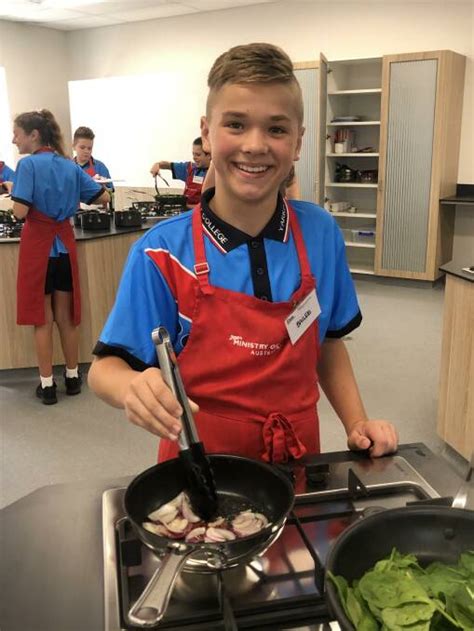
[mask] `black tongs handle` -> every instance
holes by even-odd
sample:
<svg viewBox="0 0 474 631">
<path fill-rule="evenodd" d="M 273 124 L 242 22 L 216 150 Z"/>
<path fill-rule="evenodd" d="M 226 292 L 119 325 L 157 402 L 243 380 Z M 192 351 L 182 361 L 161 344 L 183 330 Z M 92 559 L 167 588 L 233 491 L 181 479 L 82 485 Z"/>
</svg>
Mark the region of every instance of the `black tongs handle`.
<svg viewBox="0 0 474 631">
<path fill-rule="evenodd" d="M 181 418 L 182 424 L 182 431 L 179 437 L 179 443 L 180 449 L 188 449 L 192 444 L 200 442 L 195 425 L 194 419 L 179 370 L 176 355 L 173 348 L 168 331 L 165 327 L 158 327 L 152 331 L 152 339 L 156 347 L 160 369 L 164 380 L 179 402 L 183 410 Z"/>
<path fill-rule="evenodd" d="M 155 188 L 157 195 L 160 195 L 160 190 L 159 192 L 157 181 L 157 177 L 158 177 L 165 183 L 168 188 L 170 187 L 170 185 L 166 179 L 161 175 L 158 172 L 154 177 Z"/>
</svg>

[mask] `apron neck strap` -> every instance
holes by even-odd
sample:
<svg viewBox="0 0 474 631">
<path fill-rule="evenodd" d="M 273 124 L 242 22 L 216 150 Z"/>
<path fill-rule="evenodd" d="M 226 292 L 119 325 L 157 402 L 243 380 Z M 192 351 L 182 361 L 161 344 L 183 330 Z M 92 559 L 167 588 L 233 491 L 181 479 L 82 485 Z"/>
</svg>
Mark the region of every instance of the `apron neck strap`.
<svg viewBox="0 0 474 631">
<path fill-rule="evenodd" d="M 199 204 L 192 210 L 192 229 L 195 258 L 194 272 L 196 275 L 201 290 L 205 293 L 211 293 L 212 289 L 209 283 L 209 273 L 210 269 L 207 260 L 205 251 L 204 234 L 202 226 L 202 220 L 201 205 Z M 300 226 L 295 212 L 291 205 L 285 201 L 289 215 L 290 229 L 293 235 L 298 256 L 302 277 L 312 276 L 310 266 L 304 241 Z"/>
<path fill-rule="evenodd" d="M 290 228 L 294 239 L 299 261 L 302 277 L 307 276 L 312 276 L 311 268 L 309 262 L 305 245 L 304 240 L 296 213 L 290 203 L 284 200 L 288 210 L 289 214 Z"/>
<path fill-rule="evenodd" d="M 211 293 L 212 291 L 209 281 L 209 266 L 207 262 L 205 251 L 204 236 L 202 226 L 202 221 L 201 204 L 198 204 L 192 211 L 192 229 L 195 259 L 194 272 L 196 275 L 201 290 L 205 293 Z"/>
</svg>

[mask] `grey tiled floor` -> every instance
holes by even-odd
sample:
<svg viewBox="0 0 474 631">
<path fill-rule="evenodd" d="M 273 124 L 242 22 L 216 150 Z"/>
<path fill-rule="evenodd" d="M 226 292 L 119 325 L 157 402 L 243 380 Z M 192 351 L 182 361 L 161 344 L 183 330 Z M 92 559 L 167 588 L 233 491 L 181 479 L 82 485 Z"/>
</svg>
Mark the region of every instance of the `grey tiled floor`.
<svg viewBox="0 0 474 631">
<path fill-rule="evenodd" d="M 85 387 L 81 396 L 65 397 L 61 376 L 62 367 L 57 367 L 60 402 L 53 406 L 44 406 L 34 396 L 38 373 L 33 369 L 0 372 L 1 431 L 0 504 L 6 505 L 37 488 L 50 484 L 100 478 L 110 478 L 136 474 L 156 461 L 156 439 L 151 435 L 127 423 L 121 411 L 109 407 L 100 401 Z M 366 406 L 371 416 L 390 419 L 398 426 L 401 442 L 425 442 L 432 450 L 441 451 L 444 445 L 436 436 L 436 423 L 443 298 L 443 286 L 370 278 L 357 281 L 358 294 L 364 316 L 363 325 L 350 336 L 347 342 Z M 323 396 L 319 406 L 323 451 L 345 449 L 345 439 L 342 427 Z"/>
</svg>

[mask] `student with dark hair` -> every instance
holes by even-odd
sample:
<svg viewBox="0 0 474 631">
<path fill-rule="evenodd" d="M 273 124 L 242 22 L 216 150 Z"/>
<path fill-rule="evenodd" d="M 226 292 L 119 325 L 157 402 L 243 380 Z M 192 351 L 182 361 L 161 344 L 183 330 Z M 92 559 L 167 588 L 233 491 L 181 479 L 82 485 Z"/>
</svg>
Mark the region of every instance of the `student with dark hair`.
<svg viewBox="0 0 474 631">
<path fill-rule="evenodd" d="M 185 183 L 184 195 L 186 196 L 188 208 L 192 208 L 200 202 L 202 186 L 210 164 L 210 154 L 204 150 L 201 136 L 193 140 L 192 151 L 193 162 L 188 161 L 184 162 L 178 162 L 160 161 L 153 164 L 150 171 L 153 176 L 158 175 L 161 169 L 168 169 L 172 171 L 173 179 L 183 180 Z"/>
<path fill-rule="evenodd" d="M 0 193 L 6 193 L 4 192 L 10 193 L 13 184 L 13 180 L 16 172 L 9 167 L 2 161 L 0 161 Z"/>
<path fill-rule="evenodd" d="M 35 392 L 45 405 L 57 403 L 56 386 L 52 374 L 53 341 L 52 336 L 53 322 L 57 324 L 66 365 L 64 374 L 66 391 L 70 396 L 81 392 L 81 378 L 78 368 L 78 326 L 80 322 L 80 301 L 79 278 L 75 239 L 70 219 L 76 211 L 80 202 L 108 202 L 110 196 L 101 185 L 96 182 L 65 155 L 61 131 L 52 113 L 46 109 L 21 114 L 14 119 L 13 140 L 20 154 L 31 154 L 18 161 L 12 192 L 13 212 L 17 218 L 25 218 L 20 244 L 17 284 L 17 324 L 34 326 L 34 337 L 41 381 Z"/>
<path fill-rule="evenodd" d="M 87 173 L 99 182 L 101 178 L 107 179 L 111 178 L 109 170 L 105 164 L 92 156 L 95 135 L 92 129 L 84 126 L 80 126 L 75 130 L 73 138 L 73 149 L 75 153 L 74 161 Z M 113 184 L 110 182 L 105 185 L 113 191 Z"/>
</svg>

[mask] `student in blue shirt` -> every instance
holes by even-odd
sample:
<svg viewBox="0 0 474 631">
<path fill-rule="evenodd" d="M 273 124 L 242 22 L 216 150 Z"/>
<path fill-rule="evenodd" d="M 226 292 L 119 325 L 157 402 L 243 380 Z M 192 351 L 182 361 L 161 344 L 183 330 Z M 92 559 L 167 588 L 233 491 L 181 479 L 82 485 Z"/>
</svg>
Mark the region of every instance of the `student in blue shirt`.
<svg viewBox="0 0 474 631">
<path fill-rule="evenodd" d="M 203 144 L 212 153 L 216 186 L 203 194 L 202 204 L 190 212 L 159 224 L 146 233 L 131 249 L 114 306 L 94 351 L 96 356 L 89 373 L 89 383 L 95 392 L 114 407 L 123 408 L 129 421 L 160 437 L 159 461 L 177 456 L 181 408 L 161 376 L 151 336 L 154 327 L 164 326 L 169 330 L 186 390 L 191 400 L 199 436 L 209 453 L 231 453 L 270 462 L 284 462 L 320 451 L 317 403 L 321 386 L 345 428 L 349 449 L 369 449 L 373 457 L 396 450 L 398 437 L 393 424 L 381 419 L 368 419 L 342 337 L 358 327 L 362 319 L 345 255 L 344 239 L 335 221 L 325 210 L 309 202 L 284 200 L 278 191 L 299 156 L 304 131 L 302 94 L 289 57 L 278 47 L 261 43 L 237 46 L 218 57 L 209 73 L 207 109 L 201 124 Z"/>
<path fill-rule="evenodd" d="M 20 154 L 31 154 L 18 161 L 12 192 L 13 212 L 17 218 L 25 218 L 20 244 L 17 284 L 17 324 L 34 326 L 34 336 L 40 376 L 36 394 L 45 405 L 57 403 L 56 386 L 52 375 L 53 321 L 57 324 L 65 359 L 65 385 L 67 394 L 74 395 L 81 391 L 81 377 L 78 371 L 78 326 L 80 322 L 80 293 L 76 246 L 70 218 L 74 215 L 80 202 L 107 202 L 110 196 L 101 185 L 94 180 L 65 155 L 61 131 L 52 113 L 45 109 L 21 114 L 14 119 L 13 140 Z"/>
<path fill-rule="evenodd" d="M 6 192 L 10 194 L 15 174 L 15 171 L 9 167 L 2 161 L 0 161 L 0 192 Z"/>
<path fill-rule="evenodd" d="M 193 142 L 192 149 L 193 162 L 177 162 L 161 161 L 154 163 L 150 171 L 153 176 L 159 175 L 160 169 L 171 169 L 173 179 L 181 180 L 185 182 L 184 194 L 186 197 L 188 209 L 194 207 L 200 200 L 203 183 L 210 165 L 210 153 L 204 150 L 201 137 L 197 137 Z"/>
<path fill-rule="evenodd" d="M 100 178 L 109 179 L 111 178 L 109 171 L 105 164 L 92 156 L 95 135 L 91 128 L 81 126 L 76 129 L 73 138 L 73 149 L 75 153 L 74 161 L 90 176 L 100 181 Z M 108 189 L 113 190 L 113 183 L 109 182 L 106 185 Z"/>
</svg>

